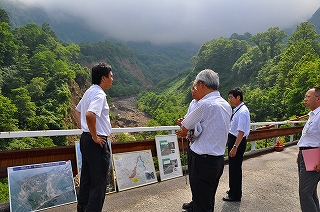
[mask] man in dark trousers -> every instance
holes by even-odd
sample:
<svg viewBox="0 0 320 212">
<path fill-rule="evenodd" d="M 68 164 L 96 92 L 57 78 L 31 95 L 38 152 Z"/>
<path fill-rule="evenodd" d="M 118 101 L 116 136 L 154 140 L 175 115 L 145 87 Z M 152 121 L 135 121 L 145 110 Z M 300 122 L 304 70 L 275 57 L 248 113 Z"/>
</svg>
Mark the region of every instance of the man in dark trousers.
<svg viewBox="0 0 320 212">
<path fill-rule="evenodd" d="M 309 119 L 305 124 L 299 141 L 297 145 L 299 146 L 299 151 L 297 160 L 298 166 L 299 186 L 299 190 L 300 204 L 302 212 L 320 211 L 320 206 L 317 191 L 318 184 L 320 180 L 320 160 L 314 167 L 315 171 L 306 171 L 306 167 L 302 152 L 307 149 L 320 148 L 320 87 L 315 87 L 308 90 L 305 95 L 304 101 L 304 105 L 311 110 L 309 113 Z"/>
<path fill-rule="evenodd" d="M 80 180 L 80 186 L 77 209 L 78 212 L 98 212 L 102 211 L 104 201 L 106 192 L 107 180 L 107 176 L 110 160 L 110 150 L 107 142 L 107 138 L 110 134 L 112 129 L 109 116 L 109 108 L 104 90 L 112 87 L 113 77 L 111 66 L 105 63 L 100 63 L 92 68 L 92 85 L 85 93 L 76 107 L 75 112 L 77 120 L 80 125 L 83 132 L 80 139 L 80 148 L 82 156 L 82 168 Z"/>
<path fill-rule="evenodd" d="M 199 99 L 199 96 L 197 92 L 197 87 L 196 82 L 193 82 L 191 89 L 191 93 L 193 100 L 190 102 L 188 110 L 186 116 L 194 109 Z M 188 164 L 188 172 L 190 169 L 190 161 L 189 161 L 191 157 L 190 156 L 190 146 L 192 143 L 194 139 L 194 130 L 196 129 L 190 129 L 188 133 L 187 140 L 189 141 L 188 144 L 187 154 Z M 193 203 L 191 202 L 187 203 L 184 203 L 182 207 L 182 209 L 186 210 L 187 211 L 191 211 L 193 206 Z M 180 118 L 177 120 L 177 124 L 180 126 L 181 126 L 181 122 L 185 119 L 184 118 Z"/>
<path fill-rule="evenodd" d="M 242 193 L 242 168 L 243 156 L 246 149 L 247 137 L 250 132 L 250 114 L 248 109 L 243 102 L 243 91 L 239 88 L 235 88 L 229 91 L 228 96 L 230 104 L 234 108 L 233 113 L 231 117 L 231 121 L 230 128 L 228 136 L 228 143 L 227 141 L 229 156 L 229 191 L 227 191 L 228 195 L 222 199 L 225 201 L 241 201 Z"/>
<path fill-rule="evenodd" d="M 227 101 L 222 98 L 218 90 L 219 82 L 219 78 L 217 73 L 209 69 L 205 69 L 198 74 L 195 79 L 193 89 L 196 90 L 199 99 L 192 109 L 184 118 L 181 124 L 181 129 L 176 134 L 181 137 L 188 137 L 188 131 L 195 128 L 195 126 L 199 123 L 202 130 L 190 145 L 190 152 L 188 162 L 190 184 L 192 195 L 192 202 L 191 207 L 188 207 L 187 211 L 200 212 L 210 212 L 214 211 L 214 204 L 216 191 L 219 183 L 220 178 L 223 172 L 224 164 L 224 155 L 231 115 L 231 108 Z"/>
</svg>

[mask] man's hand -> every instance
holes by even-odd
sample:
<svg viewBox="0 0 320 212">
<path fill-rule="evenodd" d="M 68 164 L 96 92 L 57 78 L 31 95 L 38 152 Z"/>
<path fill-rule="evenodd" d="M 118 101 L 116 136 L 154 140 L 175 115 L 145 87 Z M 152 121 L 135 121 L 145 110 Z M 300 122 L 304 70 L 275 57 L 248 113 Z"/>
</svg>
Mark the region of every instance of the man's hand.
<svg viewBox="0 0 320 212">
<path fill-rule="evenodd" d="M 234 148 L 234 147 L 230 150 L 229 155 L 231 157 L 235 157 L 235 156 L 237 152 L 237 148 Z"/>
<path fill-rule="evenodd" d="M 105 137 L 101 137 L 97 135 L 96 124 L 96 116 L 93 112 L 89 111 L 87 112 L 86 113 L 86 118 L 87 124 L 93 140 L 94 140 L 94 142 L 98 144 L 102 147 L 106 142 L 106 141 Z"/>
<path fill-rule="evenodd" d="M 319 161 L 314 168 L 316 172 L 320 172 L 320 161 Z"/>
<path fill-rule="evenodd" d="M 177 125 L 180 126 L 181 126 L 181 122 L 182 122 L 184 118 L 181 118 L 177 119 Z"/>
<path fill-rule="evenodd" d="M 187 137 L 188 133 L 188 129 L 187 129 L 183 126 L 181 126 L 181 130 L 177 131 L 176 134 L 177 135 L 180 137 Z"/>
<path fill-rule="evenodd" d="M 103 146 L 106 142 L 106 138 L 104 136 L 100 137 L 101 136 L 96 136 L 95 139 L 92 135 L 92 139 L 93 139 L 95 143 L 99 144 L 102 148 Z"/>
</svg>

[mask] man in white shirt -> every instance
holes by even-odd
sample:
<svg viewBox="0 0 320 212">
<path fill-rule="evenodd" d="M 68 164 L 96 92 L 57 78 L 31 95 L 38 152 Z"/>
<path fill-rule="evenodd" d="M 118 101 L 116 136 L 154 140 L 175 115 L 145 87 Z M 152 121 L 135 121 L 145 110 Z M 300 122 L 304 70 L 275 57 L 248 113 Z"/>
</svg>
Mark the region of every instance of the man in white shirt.
<svg viewBox="0 0 320 212">
<path fill-rule="evenodd" d="M 190 145 L 189 174 L 190 184 L 192 195 L 192 207 L 187 211 L 200 212 L 210 212 L 214 211 L 214 205 L 216 190 L 221 176 L 223 172 L 224 164 L 224 159 L 225 145 L 227 140 L 231 113 L 231 108 L 227 101 L 223 99 L 218 91 L 219 81 L 218 74 L 211 70 L 207 69 L 202 71 L 196 76 L 194 88 L 199 96 L 199 99 L 192 110 L 189 112 L 181 123 L 181 130 L 176 133 L 179 137 L 186 137 L 188 133 L 188 130 L 193 129 L 199 122 L 203 131 L 199 134 Z"/>
<path fill-rule="evenodd" d="M 320 146 L 320 89 L 318 86 L 307 91 L 304 100 L 304 105 L 312 111 L 309 114 L 309 118 L 302 131 L 302 135 L 297 145 L 299 146 L 299 152 L 297 160 L 299 173 L 299 193 L 301 210 L 304 212 L 320 211 L 318 195 L 317 194 L 317 189 L 318 183 L 320 179 L 320 160 L 315 167 L 315 171 L 306 171 L 306 167 L 303 159 L 302 152 L 304 149 L 319 148 Z"/>
<path fill-rule="evenodd" d="M 195 107 L 199 99 L 199 97 L 197 91 L 197 83 L 195 82 L 193 82 L 191 89 L 191 93 L 193 100 L 190 102 L 187 113 L 185 116 L 186 117 Z M 189 141 L 188 146 L 187 152 L 188 166 L 188 171 L 190 170 L 190 166 L 188 165 L 192 162 L 190 161 L 189 161 L 191 157 L 190 156 L 190 147 L 191 143 L 189 142 L 192 142 L 194 138 L 194 129 L 190 129 L 188 133 L 187 140 Z M 182 207 L 182 209 L 187 210 L 192 210 L 193 204 L 192 202 L 188 203 L 184 203 Z M 180 118 L 177 121 L 177 123 L 180 127 L 182 122 L 184 118 Z"/>
<path fill-rule="evenodd" d="M 80 125 L 83 132 L 80 139 L 80 148 L 82 155 L 82 168 L 80 180 L 80 186 L 77 209 L 78 212 L 98 212 L 102 210 L 106 192 L 107 180 L 107 176 L 110 160 L 110 150 L 107 143 L 107 138 L 110 134 L 112 129 L 109 116 L 109 108 L 104 90 L 112 87 L 113 77 L 111 66 L 105 63 L 100 63 L 92 68 L 92 85 L 85 93 L 75 109 L 75 114 L 79 125 Z"/>
<path fill-rule="evenodd" d="M 233 111 L 234 111 L 231 117 L 231 121 L 230 128 L 228 136 L 228 140 L 229 164 L 229 191 L 227 191 L 228 195 L 222 199 L 225 201 L 241 201 L 242 193 L 242 168 L 243 156 L 246 149 L 247 137 L 250 132 L 250 114 L 248 109 L 243 101 L 243 91 L 239 88 L 235 88 L 230 90 L 228 94 L 229 101 L 231 106 L 234 107 Z"/>
</svg>

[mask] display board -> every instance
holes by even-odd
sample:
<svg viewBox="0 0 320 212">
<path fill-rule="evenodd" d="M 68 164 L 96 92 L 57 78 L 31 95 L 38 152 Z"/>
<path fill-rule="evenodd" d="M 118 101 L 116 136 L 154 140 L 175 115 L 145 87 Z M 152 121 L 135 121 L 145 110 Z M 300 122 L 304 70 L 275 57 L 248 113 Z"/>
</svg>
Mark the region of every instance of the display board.
<svg viewBox="0 0 320 212">
<path fill-rule="evenodd" d="M 160 177 L 162 181 L 165 180 L 177 177 L 182 176 L 182 170 L 178 143 L 176 135 L 165 135 L 161 136 L 156 136 L 155 139 L 158 158 Z"/>
<path fill-rule="evenodd" d="M 23 212 L 38 211 L 71 203 L 76 202 L 77 201 L 72 170 L 71 161 L 61 161 L 55 162 L 11 167 L 7 167 L 8 175 L 10 205 L 10 212 Z"/>
<path fill-rule="evenodd" d="M 107 177 L 107 188 L 106 193 L 112 193 L 116 191 L 115 178 L 114 173 L 114 169 L 112 157 L 112 151 L 111 144 L 110 140 L 107 140 L 108 146 L 109 144 L 110 154 L 110 164 Z M 77 161 L 78 176 L 79 180 L 78 178 L 79 183 L 81 183 L 80 181 L 82 162 L 82 156 L 80 148 L 80 142 L 75 142 L 76 157 Z"/>
<path fill-rule="evenodd" d="M 143 151 L 138 151 L 123 153 L 113 154 L 113 158 L 115 167 L 117 183 L 119 191 L 120 191 L 140 186 L 157 182 L 157 179 L 152 157 L 151 150 L 141 150 Z"/>
</svg>

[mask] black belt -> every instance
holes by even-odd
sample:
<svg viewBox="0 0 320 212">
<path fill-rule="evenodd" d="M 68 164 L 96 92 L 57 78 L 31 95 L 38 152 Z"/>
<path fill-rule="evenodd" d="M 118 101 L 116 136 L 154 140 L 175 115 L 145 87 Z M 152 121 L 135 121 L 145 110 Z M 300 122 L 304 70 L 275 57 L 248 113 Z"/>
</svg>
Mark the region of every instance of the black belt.
<svg viewBox="0 0 320 212">
<path fill-rule="evenodd" d="M 98 135 L 96 136 L 108 138 L 108 136 L 102 135 Z M 89 132 L 83 132 L 83 134 L 91 135 L 91 133 Z"/>
<path fill-rule="evenodd" d="M 299 150 L 303 150 L 310 149 L 319 148 L 317 147 L 299 147 Z"/>
<path fill-rule="evenodd" d="M 220 156 L 216 156 L 207 154 L 198 154 L 193 151 L 190 149 L 191 154 L 195 156 L 195 157 L 210 158 L 210 157 L 215 158 L 221 157 L 224 155 Z"/>
</svg>

